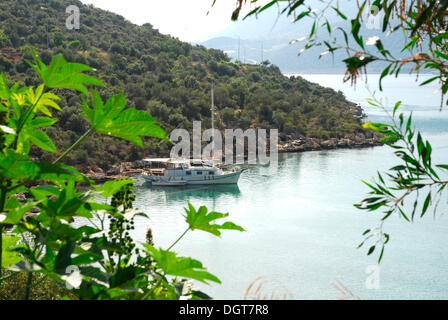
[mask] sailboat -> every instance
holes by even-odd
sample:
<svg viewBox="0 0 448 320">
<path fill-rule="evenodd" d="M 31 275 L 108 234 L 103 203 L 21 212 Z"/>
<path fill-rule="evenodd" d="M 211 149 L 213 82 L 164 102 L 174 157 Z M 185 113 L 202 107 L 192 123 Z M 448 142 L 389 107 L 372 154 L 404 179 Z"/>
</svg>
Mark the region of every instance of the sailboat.
<svg viewBox="0 0 448 320">
<path fill-rule="evenodd" d="M 237 184 L 241 175 L 246 169 L 242 169 L 238 167 L 226 170 L 225 168 L 218 167 L 213 156 L 211 160 L 195 159 L 173 159 L 169 158 L 147 159 L 143 159 L 147 164 L 147 169 L 142 175 L 145 180 L 155 186 L 174 186 L 197 185 L 212 185 Z M 214 85 L 212 82 L 211 93 L 211 115 L 212 129 L 214 129 Z M 214 141 L 212 141 L 212 153 L 214 156 Z"/>
</svg>

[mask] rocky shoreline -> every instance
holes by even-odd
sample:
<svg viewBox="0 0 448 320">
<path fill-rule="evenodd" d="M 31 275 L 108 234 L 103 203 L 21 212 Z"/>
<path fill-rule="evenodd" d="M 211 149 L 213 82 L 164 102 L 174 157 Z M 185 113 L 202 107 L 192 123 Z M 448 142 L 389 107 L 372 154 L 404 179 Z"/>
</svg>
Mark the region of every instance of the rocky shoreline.
<svg viewBox="0 0 448 320">
<path fill-rule="evenodd" d="M 315 151 L 322 150 L 343 149 L 343 148 L 347 149 L 364 148 L 384 145 L 380 141 L 381 135 L 370 131 L 359 131 L 359 132 L 348 134 L 341 138 L 332 138 L 328 139 L 314 138 L 301 137 L 294 139 L 289 138 L 286 142 L 280 142 L 278 148 L 279 152 L 296 152 Z"/>
<path fill-rule="evenodd" d="M 313 151 L 323 150 L 344 149 L 355 149 L 379 146 L 383 145 L 380 141 L 381 135 L 371 131 L 359 131 L 340 138 L 333 138 L 327 139 L 303 137 L 296 137 L 286 136 L 279 142 L 278 149 L 279 153 L 287 153 Z M 97 182 L 105 182 L 111 180 L 127 178 L 143 173 L 145 166 L 145 162 L 141 160 L 133 162 L 124 162 L 113 166 L 108 170 L 104 170 L 97 166 L 93 165 L 81 170 L 86 176 Z"/>
<path fill-rule="evenodd" d="M 112 166 L 112 168 L 106 171 L 97 166 L 93 165 L 88 167 L 88 170 L 81 170 L 84 174 L 86 176 L 96 182 L 102 183 L 107 181 L 119 179 L 124 179 L 143 173 L 144 164 L 140 161 L 130 162 L 125 162 Z"/>
</svg>

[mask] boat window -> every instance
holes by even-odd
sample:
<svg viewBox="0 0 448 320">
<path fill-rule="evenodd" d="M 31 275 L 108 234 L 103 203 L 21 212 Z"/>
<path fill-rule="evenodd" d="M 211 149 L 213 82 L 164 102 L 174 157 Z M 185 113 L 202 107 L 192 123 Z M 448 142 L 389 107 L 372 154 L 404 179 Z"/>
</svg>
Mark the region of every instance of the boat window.
<svg viewBox="0 0 448 320">
<path fill-rule="evenodd" d="M 215 173 L 216 172 L 210 171 L 209 170 L 209 175 L 214 175 Z"/>
<path fill-rule="evenodd" d="M 203 174 L 202 171 L 197 171 L 197 175 L 202 175 Z"/>
<path fill-rule="evenodd" d="M 188 175 L 191 175 L 191 171 L 186 171 L 187 176 Z"/>
</svg>

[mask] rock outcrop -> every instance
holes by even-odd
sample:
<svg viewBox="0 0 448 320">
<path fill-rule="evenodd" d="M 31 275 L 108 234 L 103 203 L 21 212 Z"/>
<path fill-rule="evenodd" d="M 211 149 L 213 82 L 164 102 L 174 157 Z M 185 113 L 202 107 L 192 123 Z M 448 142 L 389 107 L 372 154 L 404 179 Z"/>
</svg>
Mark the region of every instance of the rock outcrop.
<svg viewBox="0 0 448 320">
<path fill-rule="evenodd" d="M 302 137 L 297 139 L 291 139 L 285 142 L 279 143 L 278 152 L 300 152 L 322 150 L 326 150 L 342 148 L 361 148 L 379 146 L 383 145 L 380 141 L 381 135 L 375 134 L 372 132 L 360 132 L 352 133 L 340 138 L 334 138 L 326 139 Z"/>
</svg>

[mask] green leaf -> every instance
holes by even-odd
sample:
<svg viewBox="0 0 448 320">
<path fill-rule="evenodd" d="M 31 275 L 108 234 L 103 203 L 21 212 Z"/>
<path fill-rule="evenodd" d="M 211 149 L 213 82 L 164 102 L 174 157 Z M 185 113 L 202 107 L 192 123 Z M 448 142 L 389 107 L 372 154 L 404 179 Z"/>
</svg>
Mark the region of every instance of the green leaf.
<svg viewBox="0 0 448 320">
<path fill-rule="evenodd" d="M 390 235 L 388 233 L 384 233 L 384 236 L 386 240 L 385 239 L 384 244 L 387 244 L 388 243 L 390 239 Z"/>
<path fill-rule="evenodd" d="M 56 165 L 46 162 L 33 162 L 29 160 L 29 157 L 18 153 L 11 149 L 7 149 L 2 153 L 0 153 L 0 177 L 9 179 L 26 180 L 48 180 L 56 182 L 59 182 L 63 180 L 70 180 L 82 182 L 89 182 L 89 180 L 83 176 L 75 169 L 65 165 Z"/>
<path fill-rule="evenodd" d="M 30 121 L 30 126 L 37 129 L 37 128 L 41 128 L 50 126 L 57 122 L 58 120 L 53 118 L 45 117 L 38 117 Z"/>
<path fill-rule="evenodd" d="M 376 60 L 377 60 L 377 58 L 370 56 L 366 56 L 361 59 L 362 58 L 355 56 L 353 56 L 343 60 L 345 63 L 348 69 L 358 69 Z"/>
<path fill-rule="evenodd" d="M 192 300 L 212 300 L 212 297 L 209 296 L 203 292 L 195 290 L 192 290 L 191 294 L 193 295 Z"/>
<path fill-rule="evenodd" d="M 74 63 L 68 63 L 62 54 L 59 54 L 53 57 L 48 67 L 44 64 L 36 54 L 33 48 L 31 49 L 36 65 L 29 63 L 34 70 L 38 73 L 45 85 L 49 88 L 59 88 L 76 90 L 87 95 L 89 94 L 86 85 L 92 85 L 104 87 L 104 84 L 96 78 L 89 76 L 83 73 L 84 72 L 94 70 L 90 67 L 82 64 Z"/>
<path fill-rule="evenodd" d="M 434 50 L 434 53 L 438 56 L 443 59 L 448 60 L 448 54 L 446 54 L 440 51 L 436 50 Z"/>
<path fill-rule="evenodd" d="M 435 166 L 443 169 L 448 170 L 448 165 L 444 165 L 443 164 L 439 165 L 437 165 Z"/>
<path fill-rule="evenodd" d="M 33 144 L 41 149 L 49 152 L 56 153 L 57 151 L 56 147 L 52 141 L 45 132 L 44 132 L 40 130 L 27 130 L 27 137 Z M 26 132 L 22 132 L 23 135 Z"/>
<path fill-rule="evenodd" d="M 380 91 L 383 91 L 382 86 L 382 79 L 386 76 L 387 76 L 392 65 L 393 64 L 389 64 L 382 72 L 379 80 L 379 85 Z"/>
<path fill-rule="evenodd" d="M 422 155 L 424 150 L 425 150 L 425 146 L 422 138 L 420 132 L 418 132 L 417 139 L 417 146 L 418 154 L 421 155 Z"/>
<path fill-rule="evenodd" d="M 100 196 L 107 198 L 118 192 L 122 187 L 126 185 L 133 184 L 134 182 L 133 180 L 129 179 L 121 179 L 119 180 L 107 181 L 101 189 L 101 187 L 97 187 L 97 191 Z"/>
<path fill-rule="evenodd" d="M 29 211 L 39 203 L 37 202 L 23 204 L 18 201 L 15 197 L 8 199 L 6 203 L 4 208 L 5 212 L 0 214 L 0 224 L 5 224 L 14 225 L 20 222 L 25 215 Z M 15 203 L 12 205 L 13 202 L 17 202 Z"/>
<path fill-rule="evenodd" d="M 89 107 L 86 101 L 82 107 L 84 112 L 82 116 L 86 118 L 91 124 L 94 130 L 103 134 L 120 138 L 130 141 L 141 147 L 144 146 L 140 136 L 154 137 L 168 140 L 167 139 L 165 131 L 159 127 L 154 119 L 148 114 L 142 111 L 132 108 L 124 110 L 126 106 L 126 100 L 123 93 L 112 97 L 104 104 L 101 98 L 97 92 L 92 90 L 92 98 L 93 110 Z"/>
<path fill-rule="evenodd" d="M 53 116 L 47 107 L 48 107 L 61 111 L 61 109 L 55 100 L 60 100 L 60 97 L 50 92 L 44 93 L 44 85 L 42 84 L 35 91 L 31 88 L 28 89 L 25 94 L 27 103 L 31 106 L 35 106 L 33 111 L 39 111 L 50 117 Z M 21 98 L 18 95 L 17 98 Z"/>
<path fill-rule="evenodd" d="M 378 262 L 379 264 L 382 260 L 384 252 L 384 248 L 386 247 L 383 246 L 380 253 L 378 260 Z"/>
<path fill-rule="evenodd" d="M 381 133 L 387 136 L 396 136 L 396 133 L 386 128 L 392 127 L 390 125 L 382 123 L 378 123 L 368 122 L 362 125 L 363 128 L 373 130 L 373 131 Z"/>
<path fill-rule="evenodd" d="M 65 185 L 63 185 L 61 189 L 55 188 L 51 189 L 47 188 L 48 189 L 37 188 L 30 191 L 37 197 L 45 200 L 39 206 L 44 209 L 44 214 L 52 217 L 69 218 L 75 216 L 81 216 L 91 218 L 92 216 L 90 203 L 86 202 L 89 196 L 89 193 L 77 192 L 74 181 L 70 181 Z M 49 200 L 44 197 L 49 193 L 53 195 L 57 198 L 54 200 Z"/>
<path fill-rule="evenodd" d="M 425 200 L 422 211 L 421 216 L 422 217 L 423 217 L 427 210 L 429 206 L 431 199 L 431 192 L 429 192 Z"/>
<path fill-rule="evenodd" d="M 312 27 L 311 31 L 309 35 L 309 39 L 311 39 L 314 34 L 316 30 L 316 22 L 314 22 L 312 26 Z"/>
<path fill-rule="evenodd" d="M 352 21 L 351 19 L 352 30 L 351 28 L 352 35 L 355 40 L 362 49 L 364 49 L 364 47 L 363 38 L 358 35 L 361 25 L 360 26 L 360 21 L 357 19 L 353 19 Z"/>
<path fill-rule="evenodd" d="M 398 207 L 400 213 L 406 221 L 410 222 L 409 218 L 408 218 L 401 208 Z"/>
<path fill-rule="evenodd" d="M 267 9 L 278 2 L 278 0 L 274 0 L 270 2 L 264 6 L 259 10 L 261 12 Z"/>
<path fill-rule="evenodd" d="M 220 229 L 234 230 L 241 231 L 245 231 L 243 228 L 237 225 L 232 222 L 226 222 L 222 225 L 210 223 L 216 220 L 227 217 L 230 214 L 226 213 L 226 214 L 216 212 L 212 212 L 208 213 L 208 209 L 204 206 L 201 206 L 197 212 L 196 210 L 190 202 L 188 202 L 189 209 L 185 208 L 186 214 L 186 221 L 189 225 L 192 230 L 198 229 L 219 236 L 221 235 Z"/>
<path fill-rule="evenodd" d="M 5 236 L 4 234 L 3 239 L 3 250 L 0 254 L 2 254 L 2 263 L 1 267 L 3 268 L 7 268 L 20 262 L 24 260 L 16 253 L 11 251 L 11 249 L 17 246 L 18 242 L 20 239 L 20 237 L 14 236 Z"/>
<path fill-rule="evenodd" d="M 393 115 L 394 117 L 397 110 L 400 106 L 402 102 L 400 101 L 398 101 L 395 105 L 393 111 Z"/>
<path fill-rule="evenodd" d="M 209 283 L 206 281 L 212 281 L 218 283 L 222 283 L 217 277 L 206 271 L 201 262 L 191 258 L 181 257 L 177 257 L 176 253 L 170 251 L 166 251 L 161 249 L 159 250 L 147 244 L 142 245 L 147 249 L 147 253 L 154 258 L 158 267 L 167 275 L 175 276 L 180 277 L 184 277 L 200 281 L 204 283 Z"/>
<path fill-rule="evenodd" d="M 7 81 L 3 72 L 1 73 L 0 74 L 0 97 L 5 100 L 9 100 L 11 94 L 8 86 Z"/>
<path fill-rule="evenodd" d="M 66 268 L 71 265 L 73 265 L 72 262 L 71 256 L 75 248 L 75 244 L 72 242 L 68 242 L 62 246 L 57 255 L 55 261 L 54 269 L 61 272 L 65 273 Z"/>
<path fill-rule="evenodd" d="M 347 20 L 347 17 L 343 14 L 342 13 L 338 8 L 334 7 L 332 7 L 336 12 L 343 20 Z"/>
<path fill-rule="evenodd" d="M 406 126 L 406 132 L 408 132 L 412 133 L 411 124 L 412 126 L 412 113 L 411 113 L 408 119 Z M 410 140 L 409 138 L 408 140 Z"/>
<path fill-rule="evenodd" d="M 440 79 L 440 76 L 436 76 L 434 77 L 433 77 L 421 83 L 420 86 L 423 86 L 432 82 L 437 79 Z"/>
</svg>

